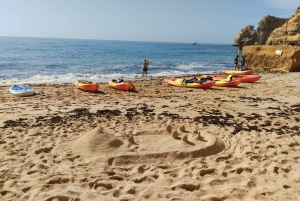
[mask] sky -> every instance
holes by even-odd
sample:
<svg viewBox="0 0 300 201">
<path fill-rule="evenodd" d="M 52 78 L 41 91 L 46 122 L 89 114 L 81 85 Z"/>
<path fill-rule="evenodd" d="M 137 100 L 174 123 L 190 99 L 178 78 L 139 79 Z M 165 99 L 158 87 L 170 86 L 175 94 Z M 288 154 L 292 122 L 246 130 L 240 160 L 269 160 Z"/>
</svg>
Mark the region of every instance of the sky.
<svg viewBox="0 0 300 201">
<path fill-rule="evenodd" d="M 269 15 L 281 18 L 290 18 L 296 11 L 300 4 L 300 0 L 182 0 L 0 0 L 0 36 L 36 37 L 55 38 L 89 39 L 106 40 L 140 41 L 163 42 L 172 42 L 232 44 L 237 33 L 242 29 L 249 25 L 253 25 L 255 30 L 260 20 L 265 16 Z"/>
</svg>

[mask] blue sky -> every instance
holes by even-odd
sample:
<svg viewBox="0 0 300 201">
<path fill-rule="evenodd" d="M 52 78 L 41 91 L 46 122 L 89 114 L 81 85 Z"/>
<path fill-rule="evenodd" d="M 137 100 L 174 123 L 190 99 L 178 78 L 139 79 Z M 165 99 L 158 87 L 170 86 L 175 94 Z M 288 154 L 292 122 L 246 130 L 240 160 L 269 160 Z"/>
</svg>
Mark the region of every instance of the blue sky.
<svg viewBox="0 0 300 201">
<path fill-rule="evenodd" d="M 215 43 L 232 44 L 237 33 L 243 28 L 249 25 L 253 25 L 256 29 L 259 21 L 265 16 L 269 15 L 284 18 L 288 18 L 292 16 L 300 4 L 299 0 L 197 0 L 0 0 L 0 36 L 46 37 L 55 38 L 66 38 L 89 39 L 112 40 L 145 41 L 172 42 L 184 42 Z"/>
</svg>

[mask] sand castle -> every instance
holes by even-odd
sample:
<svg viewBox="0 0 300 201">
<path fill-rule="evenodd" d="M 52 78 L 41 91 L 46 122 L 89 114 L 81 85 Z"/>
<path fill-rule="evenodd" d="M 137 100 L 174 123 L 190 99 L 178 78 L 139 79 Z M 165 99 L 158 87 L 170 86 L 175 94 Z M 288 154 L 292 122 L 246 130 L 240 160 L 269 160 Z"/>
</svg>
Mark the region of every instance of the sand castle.
<svg viewBox="0 0 300 201">
<path fill-rule="evenodd" d="M 144 161 L 145 162 L 149 162 L 149 158 L 154 158 L 152 159 L 163 161 L 167 158 L 171 160 L 186 158 L 205 157 L 205 156 L 214 155 L 225 149 L 225 145 L 222 140 L 211 134 L 207 134 L 201 138 L 199 134 L 195 137 L 193 137 L 193 132 L 186 130 L 184 125 L 181 126 L 173 131 L 171 125 L 167 125 L 164 130 L 155 135 L 153 134 L 147 134 L 147 131 L 143 132 L 143 135 L 139 135 L 131 136 L 125 140 L 106 133 L 99 127 L 96 128 L 82 135 L 82 136 L 75 140 L 69 142 L 64 146 L 70 146 L 74 152 L 82 156 L 95 157 L 102 158 L 107 161 L 110 165 L 119 165 Z M 131 148 L 133 144 L 135 148 Z"/>
</svg>

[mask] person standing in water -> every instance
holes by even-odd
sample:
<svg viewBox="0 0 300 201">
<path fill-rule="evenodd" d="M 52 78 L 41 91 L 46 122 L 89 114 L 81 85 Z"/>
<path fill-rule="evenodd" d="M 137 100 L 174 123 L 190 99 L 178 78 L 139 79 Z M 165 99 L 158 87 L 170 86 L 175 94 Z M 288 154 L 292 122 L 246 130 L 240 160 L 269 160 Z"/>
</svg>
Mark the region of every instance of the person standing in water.
<svg viewBox="0 0 300 201">
<path fill-rule="evenodd" d="M 143 75 L 141 76 L 146 76 L 147 78 L 148 65 L 149 67 L 149 61 L 145 59 L 143 63 Z"/>
</svg>

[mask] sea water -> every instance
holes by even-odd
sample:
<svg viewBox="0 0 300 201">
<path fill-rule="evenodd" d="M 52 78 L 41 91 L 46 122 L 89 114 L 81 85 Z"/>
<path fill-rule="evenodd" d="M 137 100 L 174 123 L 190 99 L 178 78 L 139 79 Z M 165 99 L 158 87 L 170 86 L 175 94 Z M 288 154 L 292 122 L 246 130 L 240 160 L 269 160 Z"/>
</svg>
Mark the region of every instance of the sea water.
<svg viewBox="0 0 300 201">
<path fill-rule="evenodd" d="M 5 85 L 31 83 L 71 83 L 81 79 L 85 79 L 99 82 L 103 82 L 121 77 L 127 79 L 141 77 L 143 66 L 142 64 L 145 58 L 150 62 L 148 69 L 148 76 L 179 76 L 219 72 L 226 69 L 233 69 L 233 62 L 237 52 L 237 48 L 233 47 L 229 44 L 202 44 L 159 42 L 108 41 L 104 40 L 64 39 L 42 38 L 10 37 L 0 37 L 0 85 Z"/>
</svg>

